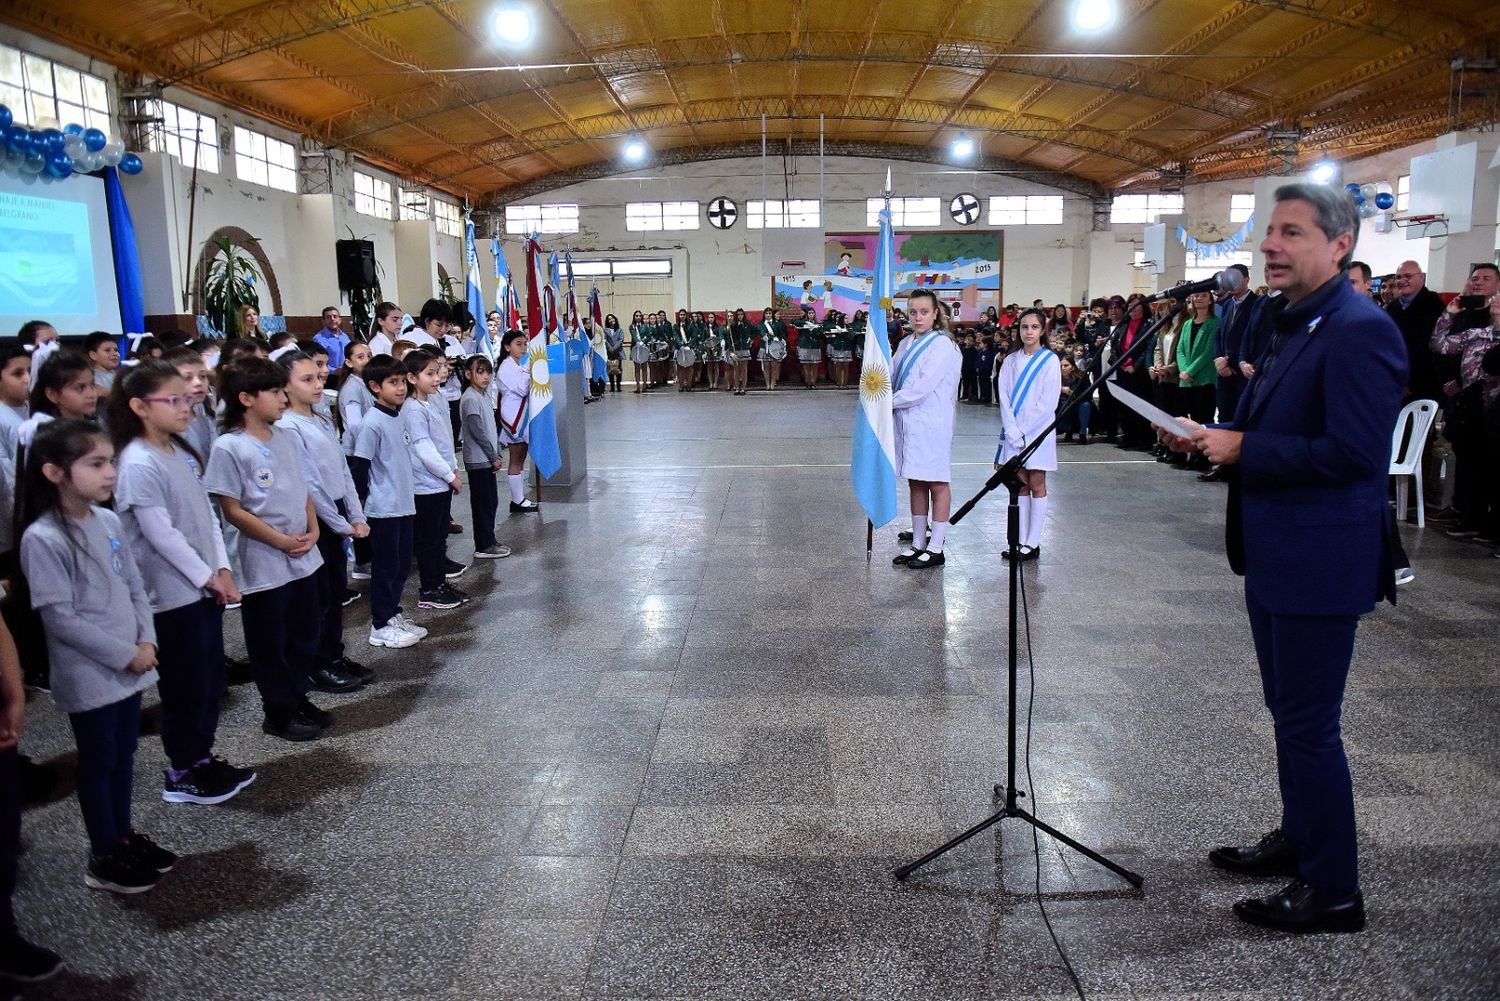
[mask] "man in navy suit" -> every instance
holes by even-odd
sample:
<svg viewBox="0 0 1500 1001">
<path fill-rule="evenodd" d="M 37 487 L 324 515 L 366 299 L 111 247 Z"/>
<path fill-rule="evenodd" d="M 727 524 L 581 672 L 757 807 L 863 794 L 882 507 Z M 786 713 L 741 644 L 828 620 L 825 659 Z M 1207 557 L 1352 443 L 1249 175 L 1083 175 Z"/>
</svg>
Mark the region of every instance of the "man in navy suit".
<svg viewBox="0 0 1500 1001">
<path fill-rule="evenodd" d="M 1256 877 L 1283 875 L 1295 878 L 1281 892 L 1236 903 L 1235 914 L 1250 923 L 1295 932 L 1361 930 L 1366 917 L 1358 877 L 1353 791 L 1340 731 L 1341 706 L 1359 618 L 1383 598 L 1395 600 L 1389 533 L 1394 531 L 1386 497 L 1390 442 L 1407 376 L 1405 346 L 1394 323 L 1375 303 L 1351 290 L 1347 274 L 1360 223 L 1353 201 L 1343 190 L 1315 184 L 1281 186 L 1262 249 L 1268 285 L 1283 292 L 1270 321 L 1270 339 L 1229 423 L 1193 427 L 1192 439 L 1167 438 L 1178 451 L 1199 451 L 1232 470 L 1226 526 L 1229 563 L 1245 580 L 1246 601 L 1267 706 L 1274 722 L 1282 825 L 1252 846 L 1221 847 L 1210 853 L 1210 861 L 1221 869 Z"/>
</svg>

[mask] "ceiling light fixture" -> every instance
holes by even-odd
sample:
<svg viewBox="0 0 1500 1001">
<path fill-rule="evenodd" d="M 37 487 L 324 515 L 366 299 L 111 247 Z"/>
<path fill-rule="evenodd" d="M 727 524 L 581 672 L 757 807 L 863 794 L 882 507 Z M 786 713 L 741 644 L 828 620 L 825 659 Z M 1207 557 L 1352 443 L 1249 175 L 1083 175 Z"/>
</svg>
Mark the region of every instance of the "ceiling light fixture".
<svg viewBox="0 0 1500 1001">
<path fill-rule="evenodd" d="M 1309 172 L 1309 177 L 1314 183 L 1327 184 L 1334 182 L 1338 172 L 1337 165 L 1331 161 L 1323 160 L 1314 165 Z"/>
<path fill-rule="evenodd" d="M 1116 5 L 1113 0 L 1077 0 L 1073 9 L 1073 22 L 1076 27 L 1085 31 L 1099 31 L 1110 26 L 1116 19 Z"/>
<path fill-rule="evenodd" d="M 975 152 L 975 144 L 972 138 L 965 133 L 960 133 L 953 141 L 951 147 L 952 156 L 959 159 L 967 159 Z"/>
<path fill-rule="evenodd" d="M 628 162 L 639 162 L 645 159 L 648 151 L 646 144 L 638 138 L 631 137 L 625 144 L 623 148 L 623 155 Z"/>
<path fill-rule="evenodd" d="M 531 42 L 534 32 L 534 23 L 531 9 L 522 3 L 507 2 L 496 8 L 493 14 L 491 23 L 493 34 L 498 42 L 507 46 L 519 46 Z"/>
</svg>

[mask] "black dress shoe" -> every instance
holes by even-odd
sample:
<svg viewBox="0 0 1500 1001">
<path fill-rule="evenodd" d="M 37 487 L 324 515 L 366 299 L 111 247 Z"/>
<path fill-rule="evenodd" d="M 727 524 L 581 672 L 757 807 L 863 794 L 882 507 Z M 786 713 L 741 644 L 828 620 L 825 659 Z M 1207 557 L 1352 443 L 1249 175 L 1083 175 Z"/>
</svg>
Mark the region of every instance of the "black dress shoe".
<svg viewBox="0 0 1500 1001">
<path fill-rule="evenodd" d="M 262 728 L 265 733 L 291 742 L 302 742 L 314 740 L 322 735 L 323 728 L 305 720 L 294 717 L 283 719 L 274 719 L 266 716 Z"/>
<path fill-rule="evenodd" d="M 367 667 L 344 656 L 335 666 L 338 671 L 346 675 L 356 678 L 363 684 L 367 684 L 375 679 L 376 675 L 374 671 Z"/>
<path fill-rule="evenodd" d="M 1227 476 L 1227 472 L 1223 466 L 1216 466 L 1210 470 L 1199 475 L 1198 479 L 1202 482 L 1222 482 Z"/>
<path fill-rule="evenodd" d="M 944 565 L 945 557 L 943 553 L 924 550 L 914 554 L 906 564 L 908 569 L 916 570 L 927 569 Z"/>
<path fill-rule="evenodd" d="M 916 550 L 908 554 L 900 554 L 892 559 L 892 566 L 906 566 L 918 555 L 923 551 Z"/>
<path fill-rule="evenodd" d="M 334 714 L 320 708 L 304 697 L 294 713 L 293 719 L 309 723 L 320 728 L 326 728 L 332 725 L 334 721 Z"/>
<path fill-rule="evenodd" d="M 358 677 L 345 673 L 336 665 L 324 667 L 312 672 L 309 679 L 312 687 L 320 691 L 330 693 L 345 693 L 353 691 L 362 686 L 365 682 Z"/>
<path fill-rule="evenodd" d="M 1294 876 L 1298 875 L 1298 861 L 1296 849 L 1279 828 L 1264 835 L 1254 846 L 1222 846 L 1209 852 L 1209 861 L 1217 868 L 1253 877 Z"/>
<path fill-rule="evenodd" d="M 1297 878 L 1280 891 L 1267 897 L 1242 900 L 1232 907 L 1236 916 L 1250 924 L 1293 933 L 1315 933 L 1320 932 L 1349 933 L 1362 931 L 1366 920 L 1362 892 L 1358 891 L 1345 898 L 1330 900 Z"/>
</svg>

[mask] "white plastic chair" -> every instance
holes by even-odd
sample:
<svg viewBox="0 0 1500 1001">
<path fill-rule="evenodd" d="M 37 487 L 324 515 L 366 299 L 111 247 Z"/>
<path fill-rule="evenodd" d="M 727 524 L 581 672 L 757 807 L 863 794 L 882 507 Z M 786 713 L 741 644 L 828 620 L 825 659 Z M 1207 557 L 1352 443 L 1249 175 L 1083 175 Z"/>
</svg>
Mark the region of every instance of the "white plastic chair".
<svg viewBox="0 0 1500 1001">
<path fill-rule="evenodd" d="M 1425 527 L 1422 458 L 1430 431 L 1438 410 L 1438 404 L 1431 400 L 1415 400 L 1405 406 L 1400 413 L 1393 433 L 1390 475 L 1396 478 L 1397 522 L 1404 522 L 1407 514 L 1410 486 L 1415 485 L 1417 524 L 1419 528 Z M 1404 453 L 1401 448 L 1404 440 L 1406 445 Z"/>
</svg>

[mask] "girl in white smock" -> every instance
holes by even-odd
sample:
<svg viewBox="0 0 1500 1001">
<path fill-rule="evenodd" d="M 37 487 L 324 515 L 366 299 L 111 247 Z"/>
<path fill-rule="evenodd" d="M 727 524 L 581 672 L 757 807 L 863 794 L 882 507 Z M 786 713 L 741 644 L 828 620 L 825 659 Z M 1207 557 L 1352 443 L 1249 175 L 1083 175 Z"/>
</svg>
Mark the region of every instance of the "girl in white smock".
<svg viewBox="0 0 1500 1001">
<path fill-rule="evenodd" d="M 913 539 L 892 562 L 913 569 L 926 569 L 944 563 L 943 547 L 951 508 L 950 469 L 954 419 L 962 362 L 961 352 L 949 334 L 946 319 L 934 293 L 922 288 L 910 294 L 909 304 L 912 332 L 901 341 L 892 360 L 892 377 L 896 476 L 908 478 Z M 926 539 L 930 513 L 931 537 Z"/>
<path fill-rule="evenodd" d="M 526 411 L 531 384 L 530 372 L 523 362 L 526 357 L 528 341 L 525 334 L 517 330 L 510 330 L 504 336 L 501 347 L 504 357 L 493 380 L 500 385 L 498 407 L 499 441 L 508 448 L 507 480 L 511 499 L 509 510 L 513 513 L 537 511 L 540 506 L 524 497 L 524 467 L 527 454 L 528 430 Z"/>
<path fill-rule="evenodd" d="M 1044 346 L 1047 317 L 1040 309 L 1028 309 L 1019 318 L 1021 347 L 1007 356 L 1001 364 L 998 382 L 998 391 L 1002 429 L 995 460 L 996 469 L 1029 446 L 1054 420 L 1061 389 L 1060 359 Z M 1023 485 L 1019 493 L 1020 533 L 1018 553 L 1005 552 L 1004 559 L 1032 560 L 1039 557 L 1039 543 L 1047 505 L 1046 473 L 1057 469 L 1056 434 L 1053 430 L 1027 459 L 1026 464 L 1019 472 Z"/>
</svg>

